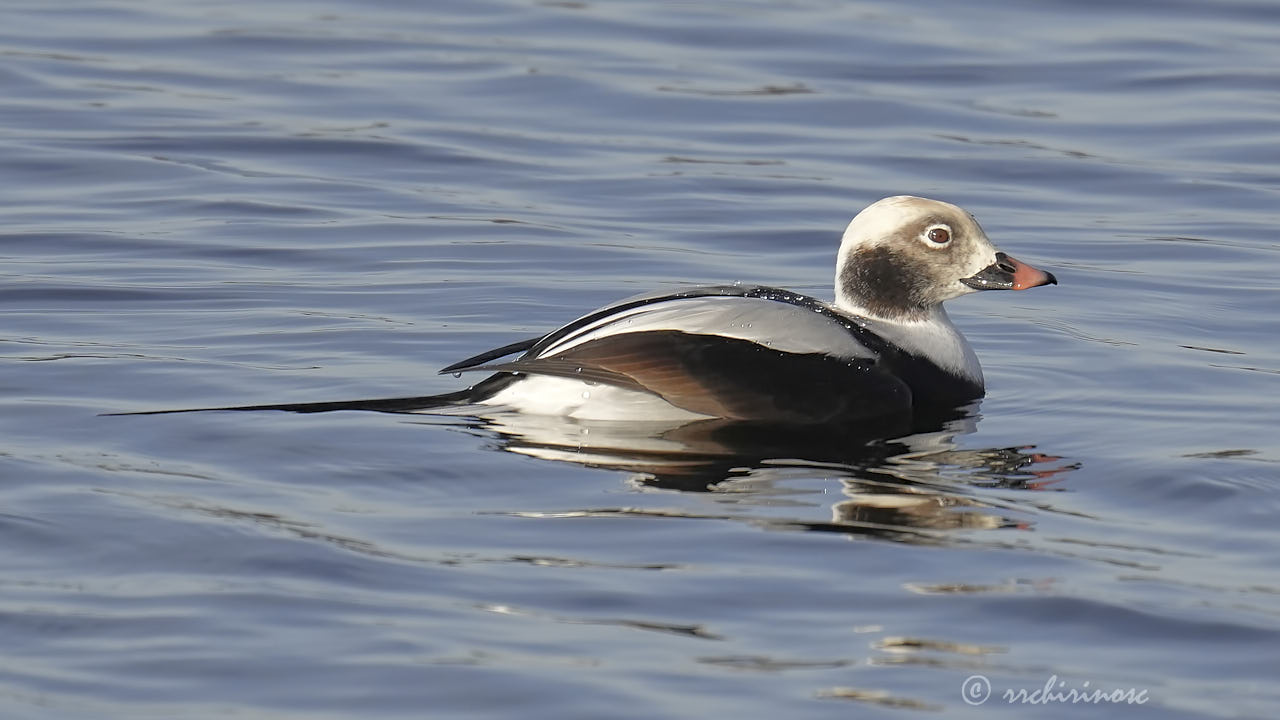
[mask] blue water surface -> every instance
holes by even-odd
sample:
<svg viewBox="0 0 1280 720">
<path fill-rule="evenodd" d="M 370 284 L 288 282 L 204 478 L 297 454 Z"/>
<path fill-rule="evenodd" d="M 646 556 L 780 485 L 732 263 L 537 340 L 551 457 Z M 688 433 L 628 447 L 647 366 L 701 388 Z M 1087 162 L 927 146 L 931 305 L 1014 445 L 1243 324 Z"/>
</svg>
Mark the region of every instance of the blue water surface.
<svg viewBox="0 0 1280 720">
<path fill-rule="evenodd" d="M 1280 272 L 1280 88 L 1280 6 L 1263 2 L 842 2 L 814 0 L 703 2 L 485 0 L 276 2 L 25 1 L 0 7 L 0 407 L 0 714 L 7 718 L 710 718 L 978 717 L 1259 718 L 1280 714 L 1280 441 Z M 544 332 L 620 296 L 691 283 L 768 283 L 828 298 L 841 229 L 867 203 L 899 192 L 940 198 L 968 208 L 1007 252 L 1056 273 L 1061 286 L 961 298 L 949 310 L 983 360 L 989 394 L 965 420 L 886 442 L 726 447 L 723 438 L 683 437 L 698 459 L 683 465 L 627 436 L 555 421 L 524 428 L 452 418 L 350 412 L 99 416 L 103 412 L 428 394 L 466 385 L 435 370 L 473 353 Z M 1030 691 L 1130 691 L 1129 701 L 1082 703 Z"/>
</svg>

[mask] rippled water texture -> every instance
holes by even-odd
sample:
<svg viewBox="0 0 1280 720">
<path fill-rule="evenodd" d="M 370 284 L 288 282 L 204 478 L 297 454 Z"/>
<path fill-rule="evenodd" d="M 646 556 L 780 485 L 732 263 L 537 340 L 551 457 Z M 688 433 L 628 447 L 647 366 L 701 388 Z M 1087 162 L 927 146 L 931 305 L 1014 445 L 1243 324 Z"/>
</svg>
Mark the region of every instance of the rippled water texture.
<svg viewBox="0 0 1280 720">
<path fill-rule="evenodd" d="M 1280 653 L 1278 251 L 1280 6 L 1246 2 L 853 3 L 816 0 L 692 3 L 626 1 L 28 2 L 0 7 L 0 305 L 3 309 L 0 468 L 0 713 L 6 718 L 201 717 L 310 718 L 530 717 L 537 718 L 988 716 L 1167 718 L 1276 717 Z M 963 204 L 1010 254 L 1056 272 L 1061 286 L 964 298 L 950 308 L 985 364 L 989 396 L 966 418 L 890 441 L 697 429 L 655 440 L 632 429 L 513 418 L 488 421 L 346 412 L 99 417 L 105 411 L 430 394 L 464 384 L 435 370 L 476 352 L 540 333 L 622 295 L 688 283 L 762 282 L 827 297 L 841 228 L 867 202 L 900 192 Z M 1037 707 L 1008 707 L 1017 690 L 1131 689 L 1146 701 L 1085 708 L 1041 694 Z"/>
</svg>

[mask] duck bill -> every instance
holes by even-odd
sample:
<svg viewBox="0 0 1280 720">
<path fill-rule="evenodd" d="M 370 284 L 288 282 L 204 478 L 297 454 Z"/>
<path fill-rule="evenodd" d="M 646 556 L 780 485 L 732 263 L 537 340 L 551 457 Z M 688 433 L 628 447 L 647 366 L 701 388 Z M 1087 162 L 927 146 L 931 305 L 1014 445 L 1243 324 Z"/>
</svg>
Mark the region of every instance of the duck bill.
<svg viewBox="0 0 1280 720">
<path fill-rule="evenodd" d="M 1044 271 L 1022 262 L 1000 251 L 996 256 L 996 262 L 971 277 L 963 278 L 959 281 L 976 290 L 1020 290 L 1057 283 L 1055 276 L 1051 273 Z"/>
</svg>

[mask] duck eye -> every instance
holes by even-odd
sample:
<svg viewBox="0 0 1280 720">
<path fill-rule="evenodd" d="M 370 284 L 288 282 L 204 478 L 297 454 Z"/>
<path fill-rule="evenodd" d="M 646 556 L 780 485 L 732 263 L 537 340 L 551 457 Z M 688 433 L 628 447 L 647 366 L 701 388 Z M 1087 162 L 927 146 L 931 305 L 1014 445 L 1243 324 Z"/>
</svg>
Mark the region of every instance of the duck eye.
<svg viewBox="0 0 1280 720">
<path fill-rule="evenodd" d="M 927 231 L 926 236 L 930 243 L 939 246 L 947 244 L 951 239 L 950 232 L 946 227 L 936 226 L 931 228 Z"/>
</svg>

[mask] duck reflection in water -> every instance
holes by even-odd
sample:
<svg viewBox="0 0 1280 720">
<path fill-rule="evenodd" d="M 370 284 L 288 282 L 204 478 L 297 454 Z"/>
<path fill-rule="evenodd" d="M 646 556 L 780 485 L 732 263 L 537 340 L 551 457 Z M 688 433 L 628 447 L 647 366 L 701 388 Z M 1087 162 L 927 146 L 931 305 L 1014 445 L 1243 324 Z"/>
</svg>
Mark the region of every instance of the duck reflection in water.
<svg viewBox="0 0 1280 720">
<path fill-rule="evenodd" d="M 573 420 L 515 413 L 497 413 L 467 426 L 499 437 L 497 449 L 546 460 L 630 473 L 636 488 L 710 494 L 723 503 L 724 513 L 650 511 L 627 508 L 576 510 L 554 516 L 668 515 L 746 520 L 778 528 L 875 536 L 893 540 L 925 544 L 946 542 L 938 531 L 956 530 L 1029 529 L 1028 513 L 1045 510 L 1042 496 L 1028 502 L 984 497 L 983 489 L 1038 491 L 1059 489 L 1063 476 L 1080 466 L 1027 446 L 966 449 L 959 439 L 975 432 L 980 418 L 975 404 L 924 417 L 881 419 L 877 422 L 816 427 L 710 420 L 673 424 Z M 831 504 L 830 521 L 800 520 L 785 512 L 830 501 L 827 491 L 838 482 L 842 499 Z M 764 516 L 747 510 L 769 508 Z"/>
<path fill-rule="evenodd" d="M 948 410 L 833 425 L 799 425 L 713 419 L 689 421 L 643 422 L 574 419 L 476 407 L 389 411 L 431 427 L 451 427 L 497 439 L 494 449 L 549 461 L 630 473 L 629 482 L 639 489 L 706 494 L 715 504 L 716 511 L 660 511 L 618 507 L 513 513 L 535 517 L 643 515 L 736 520 L 779 529 L 841 533 L 915 544 L 947 544 L 946 531 L 969 530 L 1031 529 L 1028 517 L 1050 509 L 1039 492 L 1022 502 L 1003 492 L 998 500 L 983 490 L 1042 491 L 1059 489 L 1063 476 L 1080 466 L 1027 446 L 965 449 L 960 439 L 977 431 L 979 402 Z M 814 520 L 801 508 L 830 504 L 829 520 Z M 838 484 L 840 499 L 833 502 L 828 492 Z"/>
</svg>

